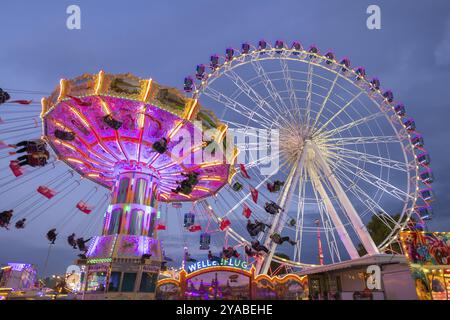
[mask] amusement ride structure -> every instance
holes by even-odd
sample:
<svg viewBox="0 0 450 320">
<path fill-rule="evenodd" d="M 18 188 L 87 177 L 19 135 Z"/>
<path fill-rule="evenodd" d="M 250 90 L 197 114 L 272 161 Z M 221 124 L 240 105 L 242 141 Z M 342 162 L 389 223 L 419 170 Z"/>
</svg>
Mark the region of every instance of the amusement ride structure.
<svg viewBox="0 0 450 320">
<path fill-rule="evenodd" d="M 81 255 L 80 264 L 87 261 L 89 269 L 100 270 L 105 263 L 109 266 L 105 275 L 109 278 L 116 268 L 133 269 L 133 264 L 139 263 L 135 268 L 139 269 L 138 280 L 143 271 L 153 271 L 154 283 L 164 259 L 157 236 L 156 210 L 159 202 L 170 202 L 195 201 L 214 194 L 228 182 L 230 165 L 220 162 L 203 162 L 203 152 L 207 144 L 222 142 L 226 129 L 211 113 L 201 107 L 197 100 L 186 98 L 175 89 L 162 86 L 151 80 L 143 80 L 129 74 L 112 75 L 101 72 L 96 75 L 87 74 L 72 80 L 61 80 L 60 84 L 50 97 L 42 99 L 43 139 L 51 146 L 59 161 L 63 161 L 83 177 L 111 190 L 111 201 L 104 216 L 102 235 L 93 238 L 85 255 Z M 213 128 L 217 130 L 217 135 L 204 141 L 203 131 Z M 181 150 L 174 150 L 182 141 L 186 142 Z M 87 204 L 78 205 L 80 210 L 88 210 Z M 149 261 L 149 266 L 140 263 L 143 258 Z M 192 144 L 193 137 L 198 137 L 196 146 Z"/>
<path fill-rule="evenodd" d="M 189 98 L 176 89 L 161 85 L 150 79 L 141 79 L 130 74 L 86 74 L 71 80 L 62 80 L 56 90 L 38 104 L 34 102 L 36 96 L 49 95 L 43 92 L 8 89 L 0 91 L 0 146 L 4 163 L 17 153 L 9 148 L 20 141 L 40 138 L 53 150 L 46 162 L 27 169 L 16 160 L 10 163 L 11 172 L 0 178 L 3 182 L 0 191 L 5 197 L 4 210 L 13 209 L 12 223 L 27 217 L 25 224 L 30 225 L 47 213 L 50 227 L 91 237 L 89 245 L 77 261 L 94 279 L 88 279 L 85 290 L 106 292 L 99 284 L 107 285 L 109 293 L 114 293 L 117 284 L 132 280 L 114 277 L 133 270 L 138 280 L 132 283 L 148 283 L 150 288 L 128 288 L 153 294 L 155 281 L 162 266 L 169 261 L 159 240 L 164 238 L 175 241 L 174 234 L 182 234 L 177 253 L 185 265 L 198 259 L 237 258 L 254 264 L 259 274 L 275 274 L 274 265 L 300 269 L 391 251 L 400 230 L 431 218 L 433 194 L 430 185 L 433 181 L 429 155 L 424 148 L 424 141 L 412 118 L 407 116 L 404 105 L 395 101 L 391 90 L 381 90 L 379 79 L 367 77 L 364 67 L 352 68 L 348 57 L 338 60 L 333 52 L 320 53 L 316 45 L 306 49 L 297 41 L 290 46 L 278 40 L 273 46 L 261 39 L 256 46 L 246 43 L 239 49 L 227 48 L 224 56 L 212 55 L 208 65 L 198 64 L 194 77 L 185 77 L 184 88 Z M 237 148 L 226 150 L 232 155 L 223 162 L 204 158 L 205 151 L 222 150 L 232 139 Z M 368 226 L 373 221 L 381 222 L 386 230 L 383 240 L 373 239 Z M 170 235 L 171 216 L 182 219 Z M 80 211 L 85 215 L 76 227 L 71 222 Z M 92 236 L 102 220 L 103 226 L 101 236 Z M 90 190 L 80 198 L 75 191 L 85 188 Z M 28 187 L 21 197 L 14 196 L 16 190 Z M 11 101 L 10 95 L 31 98 Z M 234 142 L 237 132 L 246 138 Z M 215 133 L 206 136 L 208 129 Z"/>
<path fill-rule="evenodd" d="M 412 221 L 422 224 L 431 217 L 431 203 L 433 196 L 430 185 L 433 181 L 429 155 L 425 150 L 422 135 L 417 131 L 414 119 L 407 116 L 404 104 L 394 101 L 393 91 L 380 89 L 380 79 L 367 77 L 364 67 L 351 68 L 349 58 L 338 59 L 331 50 L 322 55 L 315 45 L 305 48 L 297 41 L 290 46 L 278 40 L 273 46 L 261 39 L 256 46 L 244 42 L 240 49 L 227 48 L 224 56 L 211 55 L 209 65 L 198 64 L 195 76 L 185 78 L 185 90 L 214 111 L 225 124 L 247 134 L 247 140 L 236 143 L 240 151 L 238 162 L 245 163 L 241 173 L 220 194 L 220 200 L 213 204 L 206 204 L 219 220 L 227 219 L 232 223 L 227 233 L 239 243 L 249 243 L 257 238 L 270 252 L 256 261 L 260 273 L 268 273 L 272 261 L 295 267 L 307 268 L 321 263 L 332 263 L 356 258 L 367 253 L 373 255 L 390 249 L 392 244 L 398 240 L 398 233 Z M 386 230 L 384 239 L 376 244 L 366 226 L 373 219 L 381 221 Z M 267 231 L 251 237 L 244 227 L 247 218 L 262 221 L 268 226 Z M 311 244 L 318 229 L 318 255 L 311 252 Z M 290 241 L 292 245 L 278 246 L 285 241 L 273 241 L 273 233 Z M 267 203 L 275 203 L 280 207 L 276 210 L 267 210 Z M 266 146 L 268 135 L 277 143 Z M 272 169 L 273 163 L 277 158 L 280 162 Z"/>
</svg>

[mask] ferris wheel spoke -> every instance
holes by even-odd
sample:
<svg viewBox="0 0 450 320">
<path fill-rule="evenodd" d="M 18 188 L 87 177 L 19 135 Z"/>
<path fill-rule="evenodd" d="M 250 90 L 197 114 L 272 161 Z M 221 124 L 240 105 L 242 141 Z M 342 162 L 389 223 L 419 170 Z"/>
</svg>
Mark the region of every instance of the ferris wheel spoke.
<svg viewBox="0 0 450 320">
<path fill-rule="evenodd" d="M 313 83 L 312 85 L 313 71 L 313 66 L 311 63 L 311 59 L 308 64 L 307 82 L 306 95 L 306 110 L 305 121 L 308 126 L 310 125 L 310 119 L 311 105 L 312 93 L 312 89 Z"/>
<path fill-rule="evenodd" d="M 296 94 L 295 86 L 293 81 L 289 67 L 287 62 L 286 59 L 280 59 L 281 66 L 282 68 L 283 76 L 287 90 L 288 90 L 289 94 L 290 104 L 292 108 L 293 106 L 295 110 L 300 110 L 297 97 Z"/>
<path fill-rule="evenodd" d="M 336 168 L 343 168 L 352 175 L 356 175 L 363 180 L 375 187 L 383 191 L 393 197 L 402 201 L 413 198 L 413 197 L 397 187 L 375 175 L 348 161 L 344 159 L 340 159 L 343 161 L 338 165 L 334 162 L 330 161 L 331 167 Z M 355 169 L 353 170 L 349 168 Z"/>
<path fill-rule="evenodd" d="M 349 189 L 355 197 L 359 199 L 360 202 L 365 204 L 370 211 L 375 215 L 392 231 L 394 224 L 395 228 L 394 229 L 401 227 L 398 221 L 392 218 L 392 216 L 388 214 L 386 210 L 382 208 L 380 204 L 373 199 L 373 196 L 369 196 L 364 190 L 357 185 L 353 183 L 352 179 L 348 175 L 341 171 L 342 170 L 336 169 L 341 173 L 337 177 L 340 182 L 345 185 L 345 183 L 340 176 L 344 177 L 348 182 L 348 183 L 353 185 Z"/>
<path fill-rule="evenodd" d="M 253 168 L 262 164 L 266 164 L 269 163 L 278 157 L 279 157 L 279 154 L 277 153 L 273 153 L 275 154 L 265 156 L 263 157 L 259 157 L 255 159 L 252 157 L 250 161 L 247 163 L 245 163 L 245 166 L 247 170 L 249 170 Z M 279 169 L 280 171 L 284 164 L 279 165 Z M 239 171 L 241 170 L 239 169 L 238 169 Z"/>
<path fill-rule="evenodd" d="M 384 112 L 379 112 L 363 117 L 352 122 L 350 122 L 346 124 L 318 134 L 319 137 L 328 138 L 333 136 L 344 131 L 347 131 L 353 128 L 377 119 L 381 117 L 385 116 Z"/>
<path fill-rule="evenodd" d="M 325 130 L 328 125 L 343 112 L 358 99 L 361 94 L 365 92 L 366 91 L 361 90 L 358 94 L 355 95 L 337 112 L 324 124 L 317 130 L 318 135 L 319 134 Z"/>
<path fill-rule="evenodd" d="M 327 238 L 327 242 L 329 251 L 332 258 L 332 262 L 334 263 L 335 261 L 334 257 L 336 257 L 339 263 L 340 262 L 342 261 L 338 244 L 336 239 L 335 230 L 332 225 L 332 223 L 329 218 L 325 223 L 326 224 L 325 229 L 327 233 L 325 233 L 330 235 Z M 331 242 L 330 238 L 331 236 L 332 240 Z"/>
<path fill-rule="evenodd" d="M 361 144 L 365 144 L 392 143 L 398 143 L 399 141 L 397 136 L 357 136 L 355 137 L 348 137 L 330 138 L 325 141 L 328 143 L 330 143 L 330 145 L 336 146 L 349 145 Z"/>
<path fill-rule="evenodd" d="M 245 164 L 246 170 L 249 171 L 250 171 L 255 168 L 255 169 L 261 165 L 261 164 L 265 164 L 269 163 L 279 155 L 270 155 L 272 156 L 267 156 L 259 158 L 252 160 Z M 283 164 L 282 163 L 279 167 L 280 171 L 283 166 Z M 237 172 L 241 172 L 241 169 L 239 168 L 238 167 Z M 276 173 L 272 173 L 270 176 L 274 175 Z M 261 169 L 262 168 L 258 169 L 261 170 Z"/>
<path fill-rule="evenodd" d="M 259 147 L 259 143 L 255 142 L 250 142 L 246 143 L 239 143 L 233 144 L 241 151 L 250 151 L 259 150 L 258 145 Z"/>
<path fill-rule="evenodd" d="M 239 148 L 253 147 L 256 148 L 256 151 L 259 144 L 258 142 L 238 142 L 233 145 Z M 247 150 L 249 149 L 245 149 L 243 150 Z"/>
<path fill-rule="evenodd" d="M 252 60 L 251 63 L 252 66 L 255 71 L 262 80 L 262 82 L 264 86 L 269 94 L 271 98 L 275 103 L 278 108 L 283 110 L 286 114 L 290 114 L 292 117 L 292 115 L 289 110 L 284 101 L 281 97 L 278 91 L 275 87 L 262 65 L 258 60 Z"/>
<path fill-rule="evenodd" d="M 290 123 L 289 119 L 286 119 L 287 115 L 283 115 L 282 110 L 279 111 L 277 107 L 272 106 L 250 85 L 243 79 L 233 70 L 228 71 L 223 74 L 228 77 L 242 93 L 244 93 L 262 112 L 274 122 L 278 124 L 277 117 L 286 125 Z"/>
<path fill-rule="evenodd" d="M 382 222 L 388 227 L 392 230 L 392 225 L 395 225 L 398 229 L 400 226 L 399 222 L 394 219 L 391 215 L 389 215 L 385 209 L 383 209 L 379 203 L 373 200 L 373 197 L 371 197 L 358 186 L 356 184 L 349 189 L 352 191 L 357 198 L 359 193 L 361 195 L 366 199 L 364 200 L 360 198 L 360 202 L 366 203 L 367 207 L 372 211 L 372 213 L 379 217 Z"/>
<path fill-rule="evenodd" d="M 240 142 L 239 138 L 240 139 L 247 138 L 247 137 L 251 140 L 257 141 L 258 137 L 260 139 L 264 136 L 264 132 L 261 130 L 270 130 L 268 129 L 261 129 L 254 127 L 231 121 L 221 121 L 228 126 L 227 135 L 227 141 L 232 141 L 236 137 L 238 138 L 238 142 L 235 143 L 236 146 L 241 144 L 243 145 L 247 144 L 244 142 Z M 260 142 L 249 142 L 249 144 L 256 144 Z"/>
<path fill-rule="evenodd" d="M 363 161 L 371 164 L 387 168 L 407 172 L 412 169 L 414 169 L 413 167 L 403 162 L 386 158 L 383 157 L 361 152 L 355 150 L 343 148 L 330 148 L 327 154 L 330 157 L 340 160 L 343 158 L 348 159 Z M 337 151 L 331 151 L 335 149 Z"/>
<path fill-rule="evenodd" d="M 213 88 L 207 87 L 203 93 L 210 98 L 224 105 L 228 108 L 252 121 L 257 124 L 258 124 L 267 129 L 269 129 L 273 121 L 269 118 L 267 118 L 254 110 L 223 94 Z M 254 117 L 260 118 L 258 122 L 254 118 Z"/>
<path fill-rule="evenodd" d="M 316 115 L 314 122 L 312 126 L 312 129 L 315 130 L 315 128 L 326 105 L 329 99 L 333 92 L 338 79 L 339 79 L 339 74 L 336 74 L 336 75 L 329 89 L 327 94 L 324 99 L 322 103 L 318 113 Z"/>
<path fill-rule="evenodd" d="M 257 133 L 259 129 L 260 130 L 259 128 L 254 127 L 242 124 L 242 123 L 235 122 L 228 120 L 222 121 L 222 122 L 227 125 L 229 129 L 238 129 L 243 131 L 246 135 L 258 137 Z"/>
<path fill-rule="evenodd" d="M 339 238 L 342 239 L 338 232 L 347 232 L 346 227 L 347 226 L 343 226 L 344 230 L 339 230 L 335 225 L 334 221 L 331 219 L 333 216 L 328 215 L 328 220 L 323 222 L 328 225 L 325 230 L 329 229 L 333 232 L 330 232 L 331 236 L 333 239 L 333 243 L 329 243 L 329 249 L 331 253 L 335 255 L 339 262 L 341 260 L 341 256 L 339 248 L 336 241 L 335 232 L 337 233 Z M 324 180 L 323 182 L 325 186 L 334 197 L 336 197 L 335 191 L 328 180 Z M 339 201 L 336 203 L 342 212 L 346 213 L 344 208 Z M 352 243 L 352 249 L 357 247 L 354 246 L 354 242 L 351 238 L 347 239 Z M 350 221 L 349 225 L 351 226 L 353 230 L 357 233 L 354 225 Z M 327 212 L 328 208 L 327 206 L 323 205 L 325 208 L 325 212 Z M 335 205 L 331 205 L 331 209 L 335 209 Z M 359 256 L 358 250 L 356 251 L 355 255 Z M 348 214 L 345 218 L 349 219 Z M 328 191 L 326 194 L 328 198 Z M 348 237 L 348 232 L 347 235 Z"/>
</svg>

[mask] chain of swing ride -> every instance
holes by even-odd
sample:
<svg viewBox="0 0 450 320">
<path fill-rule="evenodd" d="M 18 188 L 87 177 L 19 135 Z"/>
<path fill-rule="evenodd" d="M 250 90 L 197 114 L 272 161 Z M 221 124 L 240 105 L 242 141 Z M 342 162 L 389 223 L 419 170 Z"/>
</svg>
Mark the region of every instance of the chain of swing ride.
<svg viewBox="0 0 450 320">
<path fill-rule="evenodd" d="M 45 167 L 35 168 L 26 168 L 24 174 L 16 177 L 10 172 L 9 161 L 14 159 L 16 155 L 9 146 L 24 140 L 39 139 L 41 134 L 42 122 L 40 116 L 41 106 L 39 101 L 42 96 L 50 94 L 46 92 L 14 89 L 0 89 L 0 172 L 5 173 L 0 176 L 0 194 L 2 194 L 2 205 L 0 211 L 12 209 L 14 213 L 10 225 L 21 219 L 26 218 L 26 228 L 30 228 L 35 221 L 46 221 L 50 227 L 56 227 L 60 233 L 69 227 L 78 234 L 84 237 L 90 236 L 96 233 L 95 227 L 99 226 L 109 199 L 109 193 L 99 194 L 97 186 L 92 187 L 81 199 L 74 203 L 70 210 L 61 210 L 60 215 L 56 221 L 44 218 L 52 208 L 64 201 L 70 200 L 75 191 L 82 185 L 82 178 L 76 175 L 73 170 L 67 169 L 53 156 Z M 78 202 L 93 203 L 91 214 L 81 214 L 77 206 Z M 21 193 L 20 189 L 33 184 L 33 189 L 20 197 L 12 197 L 6 196 L 11 192 Z M 55 194 L 49 198 L 40 193 L 36 189 L 39 184 Z M 74 219 L 78 220 L 77 224 L 71 225 Z M 16 95 L 22 97 L 19 99 L 12 99 Z M 8 199 L 15 199 L 9 204 Z"/>
</svg>

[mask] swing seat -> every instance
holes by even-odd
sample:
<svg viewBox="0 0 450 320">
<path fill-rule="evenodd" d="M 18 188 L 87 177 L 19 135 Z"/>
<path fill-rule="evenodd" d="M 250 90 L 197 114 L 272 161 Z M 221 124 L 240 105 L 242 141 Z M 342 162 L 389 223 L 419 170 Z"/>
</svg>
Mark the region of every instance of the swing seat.
<svg viewBox="0 0 450 320">
<path fill-rule="evenodd" d="M 259 191 L 252 187 L 251 186 L 250 190 L 252 198 L 252 199 L 256 204 L 258 200 Z"/>
<path fill-rule="evenodd" d="M 17 161 L 11 161 L 9 166 L 15 177 L 19 177 L 19 176 L 23 175 L 24 171 L 23 170 L 19 165 Z"/>
<path fill-rule="evenodd" d="M 201 225 L 192 225 L 188 227 L 188 231 L 191 232 L 197 232 L 202 230 Z"/>
<path fill-rule="evenodd" d="M 250 179 L 250 177 L 248 173 L 244 164 L 240 164 L 240 167 L 241 173 L 246 179 Z"/>
<path fill-rule="evenodd" d="M 42 185 L 37 188 L 37 192 L 38 192 L 48 199 L 50 199 L 52 198 L 56 195 L 56 191 L 53 190 L 47 187 L 47 186 Z"/>
<path fill-rule="evenodd" d="M 223 219 L 220 223 L 219 227 L 221 231 L 223 231 L 228 228 L 231 224 L 230 220 L 228 219 Z"/>
<path fill-rule="evenodd" d="M 166 230 L 166 226 L 163 224 L 159 224 L 156 226 L 156 230 Z"/>
<path fill-rule="evenodd" d="M 243 212 L 243 216 L 248 219 L 250 218 L 252 212 L 250 208 L 248 207 L 244 207 Z"/>
<path fill-rule="evenodd" d="M 81 201 L 77 203 L 76 208 L 80 210 L 82 212 L 86 214 L 90 214 L 92 211 L 92 210 L 87 204 L 82 201 Z"/>
<path fill-rule="evenodd" d="M 173 208 L 177 208 L 177 209 L 182 207 L 182 204 L 179 202 L 173 202 L 172 205 Z"/>
</svg>

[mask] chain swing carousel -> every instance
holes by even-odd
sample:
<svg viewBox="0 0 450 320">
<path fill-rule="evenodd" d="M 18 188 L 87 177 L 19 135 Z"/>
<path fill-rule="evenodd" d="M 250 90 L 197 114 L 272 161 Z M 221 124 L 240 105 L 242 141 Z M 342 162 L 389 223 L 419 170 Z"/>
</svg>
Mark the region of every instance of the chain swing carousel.
<svg viewBox="0 0 450 320">
<path fill-rule="evenodd" d="M 159 264 L 164 271 L 167 262 L 177 266 L 197 261 L 210 250 L 221 250 L 226 235 L 203 208 L 195 205 L 196 201 L 214 194 L 227 183 L 234 170 L 219 156 L 203 162 L 203 151 L 215 149 L 225 139 L 226 129 L 212 113 L 202 108 L 195 99 L 188 99 L 175 89 L 161 86 L 151 80 L 142 80 L 128 74 L 115 76 L 101 73 L 94 75 L 84 75 L 72 80 L 61 80 L 59 87 L 39 104 L 33 101 L 47 93 L 41 92 L 7 89 L 12 95 L 32 96 L 32 100 L 13 100 L 4 90 L 1 113 L 1 149 L 3 162 L 10 164 L 3 170 L 6 174 L 2 188 L 6 199 L 1 221 L 2 232 L 22 233 L 39 227 L 51 242 L 39 268 L 42 275 L 52 263 L 52 248 L 57 245 L 80 250 L 78 264 L 82 266 L 82 290 L 90 294 L 84 297 L 101 298 L 106 290 L 111 297 L 116 291 L 127 292 L 131 286 L 124 286 L 135 278 L 136 290 L 140 290 L 140 282 L 145 283 L 143 290 L 154 290 L 157 272 L 141 275 L 142 269 L 157 271 Z M 23 164 L 13 159 L 22 153 L 27 158 L 35 154 L 38 148 L 49 153 L 41 163 L 28 162 Z M 177 247 L 169 251 L 171 258 L 167 256 L 159 241 L 151 241 L 146 236 L 155 238 L 160 231 L 164 240 L 177 242 L 180 234 L 184 241 L 176 243 Z M 175 147 L 183 139 L 196 141 L 176 154 Z M 121 265 L 120 269 L 130 271 L 125 275 L 115 270 L 110 264 L 117 266 L 119 262 L 135 262 Z M 102 237 L 96 237 L 97 231 L 103 217 Z M 27 191 L 18 199 L 13 193 L 20 189 Z M 236 155 L 233 148 L 228 163 L 233 163 Z M 153 265 L 138 267 L 139 263 Z M 210 129 L 209 136 L 203 134 Z"/>
<path fill-rule="evenodd" d="M 104 216 L 102 235 L 93 237 L 90 245 L 78 261 L 85 275 L 84 286 L 85 298 L 101 298 L 130 295 L 134 298 L 151 298 L 154 294 L 157 278 L 164 258 L 161 245 L 157 238 L 156 214 L 159 203 L 182 202 L 192 202 L 213 195 L 228 182 L 231 166 L 222 162 L 199 162 L 206 143 L 203 139 L 202 130 L 212 128 L 222 133 L 227 129 L 214 116 L 200 106 L 196 99 L 187 99 L 175 89 L 162 86 L 151 80 L 143 80 L 129 74 L 117 75 L 101 72 L 95 75 L 87 74 L 72 80 L 62 80 L 56 90 L 47 98 L 42 99 L 43 138 L 52 148 L 58 158 L 83 177 L 111 190 L 110 203 Z M 88 215 L 92 210 L 86 201 L 80 201 L 75 207 Z M 184 138 L 188 143 L 185 149 L 180 151 L 175 148 Z M 41 188 L 42 193 L 52 197 L 51 189 Z M 216 134 L 215 141 L 220 143 L 225 134 Z M 191 143 L 192 137 L 200 137 L 198 145 Z"/>
</svg>

